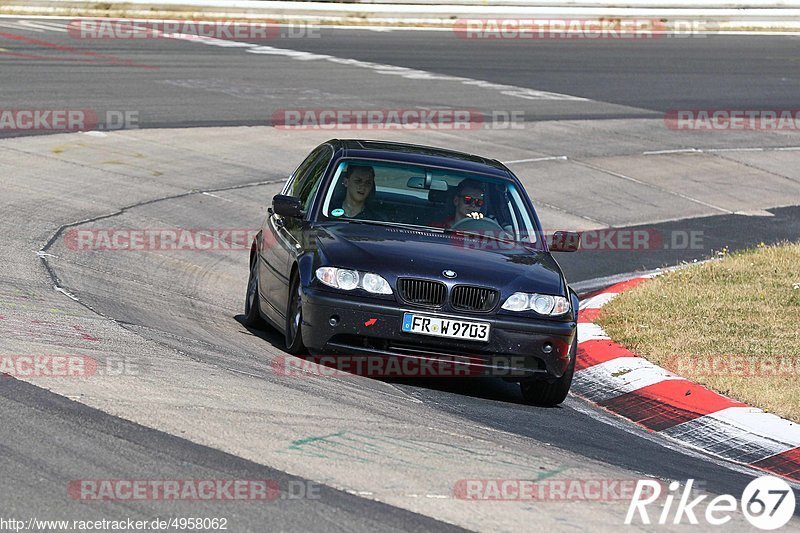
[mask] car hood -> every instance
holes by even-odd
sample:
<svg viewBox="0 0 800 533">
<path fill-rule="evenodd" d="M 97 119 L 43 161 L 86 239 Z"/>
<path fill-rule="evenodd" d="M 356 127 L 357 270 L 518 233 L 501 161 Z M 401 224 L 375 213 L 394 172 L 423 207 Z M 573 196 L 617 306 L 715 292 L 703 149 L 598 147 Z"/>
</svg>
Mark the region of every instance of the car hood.
<svg viewBox="0 0 800 533">
<path fill-rule="evenodd" d="M 552 294 L 564 294 L 563 276 L 558 265 L 549 253 L 514 244 L 460 234 L 412 229 L 398 226 L 388 227 L 344 222 L 318 227 L 314 231 L 320 264 L 380 273 L 391 282 L 398 277 L 418 277 L 448 281 L 443 274 L 443 270 L 452 270 L 458 276 L 451 282 L 457 284 L 472 284 L 499 288 L 507 292 L 519 291 Z"/>
</svg>

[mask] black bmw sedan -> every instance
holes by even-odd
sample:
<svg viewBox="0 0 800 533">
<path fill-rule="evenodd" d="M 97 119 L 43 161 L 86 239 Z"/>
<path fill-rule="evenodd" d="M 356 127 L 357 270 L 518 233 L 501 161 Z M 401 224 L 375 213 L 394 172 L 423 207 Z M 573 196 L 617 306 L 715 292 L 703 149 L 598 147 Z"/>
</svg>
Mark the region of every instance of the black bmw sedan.
<svg viewBox="0 0 800 533">
<path fill-rule="evenodd" d="M 358 140 L 331 140 L 315 148 L 290 176 L 280 195 L 276 195 L 250 252 L 250 274 L 245 303 L 245 321 L 248 327 L 268 323 L 286 335 L 286 350 L 292 354 L 329 355 L 335 358 L 357 357 L 384 360 L 448 362 L 469 375 L 497 376 L 520 383 L 525 402 L 553 406 L 564 401 L 570 387 L 576 359 L 578 300 L 550 251 L 575 251 L 578 235 L 557 231 L 548 242 L 532 204 L 518 178 L 500 162 L 459 152 L 408 144 Z"/>
</svg>

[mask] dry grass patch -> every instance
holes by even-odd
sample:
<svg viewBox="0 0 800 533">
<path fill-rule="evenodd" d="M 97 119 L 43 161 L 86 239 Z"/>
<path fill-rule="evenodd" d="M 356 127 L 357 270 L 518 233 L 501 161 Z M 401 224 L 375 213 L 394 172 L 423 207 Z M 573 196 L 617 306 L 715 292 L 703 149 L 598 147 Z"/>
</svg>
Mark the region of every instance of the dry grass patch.
<svg viewBox="0 0 800 533">
<path fill-rule="evenodd" d="M 763 246 L 739 253 L 725 254 L 718 260 L 667 273 L 622 294 L 604 307 L 598 321 L 612 338 L 648 360 L 730 397 L 800 422 L 800 244 L 787 243 L 779 246 Z"/>
</svg>

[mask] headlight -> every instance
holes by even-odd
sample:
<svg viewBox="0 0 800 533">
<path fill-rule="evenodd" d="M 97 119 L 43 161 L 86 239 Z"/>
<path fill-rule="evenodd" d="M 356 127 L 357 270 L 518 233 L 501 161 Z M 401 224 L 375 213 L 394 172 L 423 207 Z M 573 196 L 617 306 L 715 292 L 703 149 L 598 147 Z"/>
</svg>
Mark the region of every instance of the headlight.
<svg viewBox="0 0 800 533">
<path fill-rule="evenodd" d="M 360 277 L 358 271 L 342 269 L 338 269 L 336 273 L 336 283 L 339 288 L 345 290 L 352 290 L 358 287 Z"/>
<path fill-rule="evenodd" d="M 570 311 L 570 303 L 567 298 L 560 296 L 556 296 L 533 293 L 533 294 L 518 292 L 508 297 L 502 306 L 502 309 L 513 311 L 523 311 L 532 310 L 538 314 L 548 316 L 557 316 L 562 315 Z"/>
<path fill-rule="evenodd" d="M 529 300 L 529 296 L 524 293 L 515 293 L 509 297 L 503 305 L 502 308 L 507 310 L 514 311 L 523 311 L 528 309 Z"/>
<path fill-rule="evenodd" d="M 373 273 L 362 273 L 358 271 L 333 267 L 321 267 L 316 270 L 316 277 L 325 285 L 335 288 L 349 291 L 357 288 L 361 288 L 373 294 L 392 294 L 392 290 L 388 282 L 380 275 Z"/>
<path fill-rule="evenodd" d="M 321 267 L 317 269 L 316 274 L 317 278 L 324 284 L 333 287 L 338 287 L 336 280 L 336 273 L 337 269 L 330 267 Z"/>
<path fill-rule="evenodd" d="M 378 294 L 392 294 L 392 291 L 387 281 L 379 275 L 372 273 L 365 273 L 362 279 L 362 286 L 367 292 Z"/>
<path fill-rule="evenodd" d="M 554 296 L 546 295 L 532 294 L 530 300 L 530 306 L 537 314 L 548 315 L 552 311 L 555 301 Z"/>
</svg>

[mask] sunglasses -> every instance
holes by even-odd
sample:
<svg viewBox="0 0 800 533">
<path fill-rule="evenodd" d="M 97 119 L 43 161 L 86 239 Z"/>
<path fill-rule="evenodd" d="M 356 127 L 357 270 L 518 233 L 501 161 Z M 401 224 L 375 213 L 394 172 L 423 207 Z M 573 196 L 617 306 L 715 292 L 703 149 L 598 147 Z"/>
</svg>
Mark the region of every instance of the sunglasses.
<svg viewBox="0 0 800 533">
<path fill-rule="evenodd" d="M 475 197 L 467 195 L 462 197 L 462 200 L 465 205 L 471 205 L 477 207 L 482 207 L 484 204 L 484 199 L 481 197 Z"/>
</svg>

